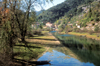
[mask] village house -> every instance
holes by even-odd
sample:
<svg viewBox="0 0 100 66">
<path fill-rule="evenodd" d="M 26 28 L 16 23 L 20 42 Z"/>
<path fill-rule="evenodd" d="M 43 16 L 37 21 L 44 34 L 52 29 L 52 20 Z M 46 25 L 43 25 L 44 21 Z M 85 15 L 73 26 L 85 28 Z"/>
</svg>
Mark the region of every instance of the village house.
<svg viewBox="0 0 100 66">
<path fill-rule="evenodd" d="M 82 26 L 78 25 L 77 24 L 77 28 L 80 28 Z"/>
<path fill-rule="evenodd" d="M 80 24 L 79 23 L 78 25 L 79 21 L 76 22 L 76 27 L 79 28 L 81 28 Z"/>
<path fill-rule="evenodd" d="M 49 21 L 48 23 L 47 21 L 46 26 L 47 27 L 51 28 L 53 24 L 52 25 Z"/>
</svg>

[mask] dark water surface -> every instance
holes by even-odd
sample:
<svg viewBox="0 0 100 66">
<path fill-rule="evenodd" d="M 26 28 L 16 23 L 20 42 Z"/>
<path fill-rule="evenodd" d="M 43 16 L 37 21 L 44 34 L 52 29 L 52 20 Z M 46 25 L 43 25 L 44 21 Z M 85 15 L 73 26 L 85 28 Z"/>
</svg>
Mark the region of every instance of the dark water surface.
<svg viewBox="0 0 100 66">
<path fill-rule="evenodd" d="M 100 66 L 100 41 L 95 40 L 86 38 L 87 37 L 84 37 L 80 36 L 82 37 L 69 35 L 67 34 L 61 35 L 57 33 L 55 32 L 57 31 L 52 31 L 53 34 L 62 44 L 63 45 L 66 47 L 58 46 L 54 48 L 52 48 L 52 52 L 47 52 L 37 60 L 39 61 L 50 60 L 51 65 L 50 64 L 46 65 L 41 65 L 43 66 Z"/>
</svg>

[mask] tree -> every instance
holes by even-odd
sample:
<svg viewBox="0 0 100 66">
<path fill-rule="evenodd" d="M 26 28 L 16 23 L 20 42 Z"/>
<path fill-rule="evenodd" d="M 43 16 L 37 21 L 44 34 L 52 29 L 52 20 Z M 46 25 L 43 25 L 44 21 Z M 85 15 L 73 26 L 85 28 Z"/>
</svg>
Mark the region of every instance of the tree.
<svg viewBox="0 0 100 66">
<path fill-rule="evenodd" d="M 3 0 L 1 1 L 0 1 L 2 4 L 2 6 L 0 12 L 0 27 L 1 25 L 0 30 L 0 34 L 1 34 L 0 38 L 1 36 L 0 41 L 0 50 L 2 47 L 2 51 L 1 49 L 0 54 L 4 55 L 2 57 L 3 59 L 0 58 L 0 61 L 4 61 L 4 66 L 8 66 L 9 61 L 12 61 L 13 59 L 13 46 L 15 45 L 18 38 L 21 38 L 24 43 L 25 39 L 25 36 L 27 32 L 28 26 L 31 24 L 28 24 L 32 21 L 30 21 L 30 17 L 31 13 L 29 13 L 33 11 L 33 7 L 35 4 L 42 3 L 38 5 L 41 5 L 46 2 L 46 1 L 42 0 Z M 48 2 L 48 0 L 47 1 Z"/>
</svg>

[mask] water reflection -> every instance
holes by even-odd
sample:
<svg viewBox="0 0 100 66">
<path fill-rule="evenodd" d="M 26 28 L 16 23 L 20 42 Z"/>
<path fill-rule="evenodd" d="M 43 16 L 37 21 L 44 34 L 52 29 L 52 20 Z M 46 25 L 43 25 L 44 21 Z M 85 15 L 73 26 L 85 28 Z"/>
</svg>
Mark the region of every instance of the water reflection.
<svg viewBox="0 0 100 66">
<path fill-rule="evenodd" d="M 57 31 L 51 31 L 51 33 L 55 33 Z"/>
<path fill-rule="evenodd" d="M 100 50 L 100 41 L 95 40 L 93 39 L 89 39 L 85 37 L 76 36 L 65 34 L 63 35 L 55 34 L 56 38 L 64 45 L 67 47 L 78 49 L 82 49 L 93 50 Z"/>
<path fill-rule="evenodd" d="M 68 36 L 66 37 L 71 36 L 72 36 L 74 35 L 63 34 L 58 36 Z"/>
<path fill-rule="evenodd" d="M 100 58 L 100 41 L 95 40 L 86 38 L 87 37 L 80 36 L 82 37 L 69 35 L 67 34 L 61 35 L 56 32 L 53 32 L 53 34 L 62 44 L 62 46 L 56 46 L 54 47 L 52 52 L 48 52 L 43 55 L 43 56 L 38 59 L 38 61 L 45 60 L 50 60 L 51 65 L 52 66 L 100 66 L 100 62 L 99 64 Z M 50 66 L 50 65 L 43 65 L 46 66 Z"/>
<path fill-rule="evenodd" d="M 51 65 L 41 65 L 44 66 L 94 66 L 94 64 L 93 63 L 85 62 L 87 63 L 81 62 L 78 60 L 72 57 L 61 52 L 59 52 L 55 50 L 51 51 L 53 52 L 46 52 L 43 56 L 38 59 L 38 61 L 46 60 L 50 60 Z"/>
<path fill-rule="evenodd" d="M 100 41 L 95 40 L 86 38 L 86 37 L 72 36 L 62 36 L 58 34 L 56 35 L 55 33 L 55 35 L 62 44 L 68 48 L 69 48 L 70 52 L 71 52 L 79 58 L 76 58 L 82 62 L 86 62 L 85 63 L 89 62 L 94 64 L 96 66 L 100 66 L 100 63 L 97 61 L 100 61 Z M 63 51 L 65 52 L 63 53 L 68 54 L 69 51 L 65 51 L 63 49 L 62 53 Z M 57 50 L 62 51 L 60 49 Z"/>
</svg>

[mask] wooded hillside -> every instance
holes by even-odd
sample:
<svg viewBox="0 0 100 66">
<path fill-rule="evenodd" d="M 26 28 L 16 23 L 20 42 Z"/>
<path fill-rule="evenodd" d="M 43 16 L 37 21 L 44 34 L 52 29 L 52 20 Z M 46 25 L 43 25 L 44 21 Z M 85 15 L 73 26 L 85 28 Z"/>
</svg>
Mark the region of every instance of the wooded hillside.
<svg viewBox="0 0 100 66">
<path fill-rule="evenodd" d="M 38 17 L 38 21 L 42 21 L 47 22 L 48 21 L 53 23 L 54 22 L 60 18 L 65 15 L 68 17 L 71 17 L 75 15 L 80 13 L 82 10 L 82 8 L 78 8 L 78 6 L 86 4 L 87 5 L 94 1 L 95 0 L 66 0 L 66 1 L 51 8 L 41 13 Z M 71 16 L 71 14 L 72 14 L 72 15 Z"/>
</svg>

